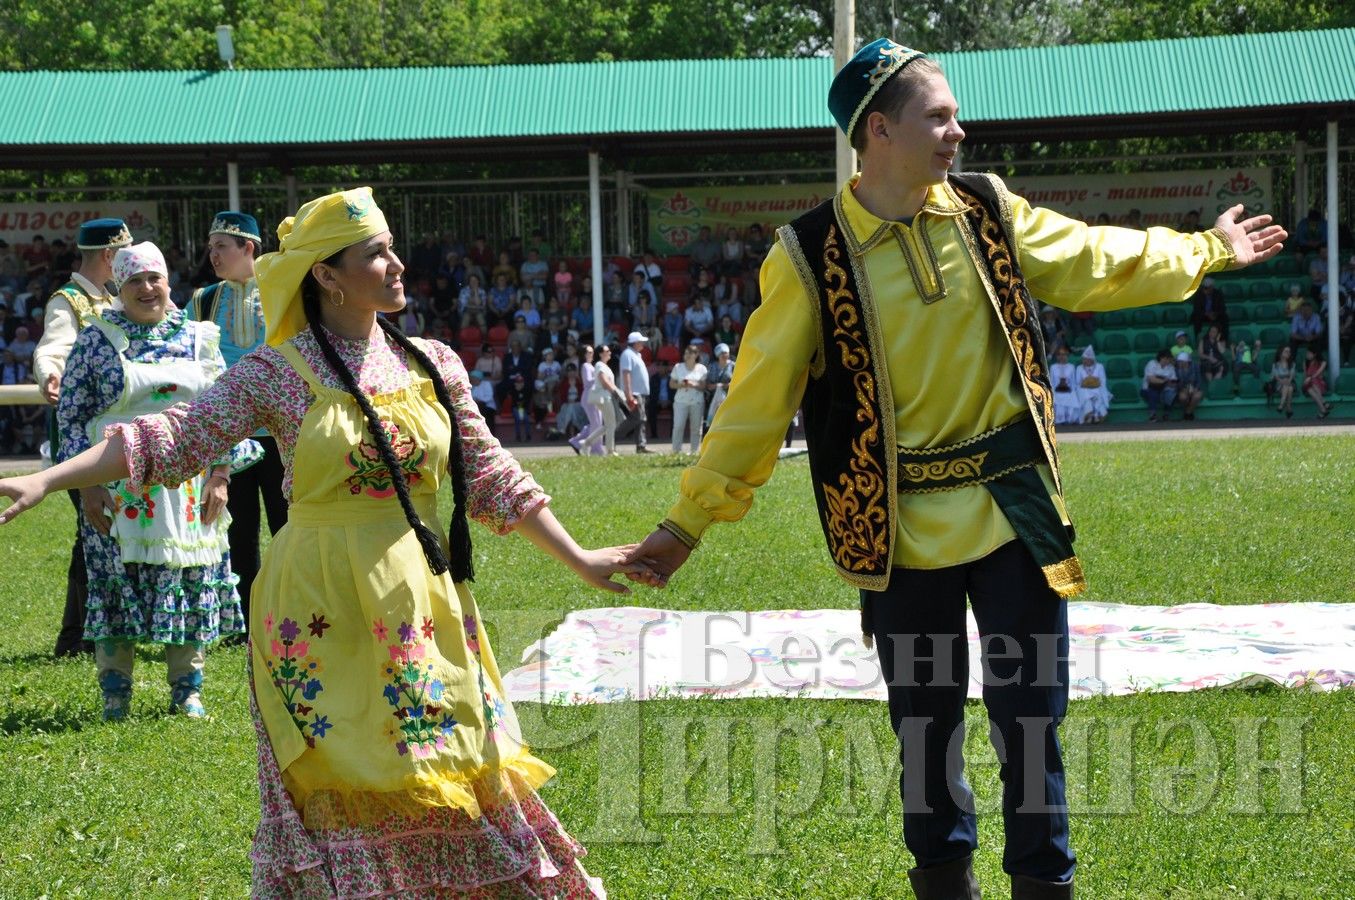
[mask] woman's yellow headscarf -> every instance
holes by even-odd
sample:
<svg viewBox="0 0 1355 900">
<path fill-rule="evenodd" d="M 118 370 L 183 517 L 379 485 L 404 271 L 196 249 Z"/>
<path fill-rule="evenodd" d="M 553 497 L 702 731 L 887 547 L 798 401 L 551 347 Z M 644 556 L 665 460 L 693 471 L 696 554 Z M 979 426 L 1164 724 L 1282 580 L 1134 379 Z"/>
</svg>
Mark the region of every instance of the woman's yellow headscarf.
<svg viewBox="0 0 1355 900">
<path fill-rule="evenodd" d="M 331 194 L 312 200 L 301 206 L 296 215 L 285 219 L 278 227 L 279 251 L 261 256 L 256 264 L 256 278 L 266 326 L 266 342 L 276 347 L 306 328 L 308 323 L 303 309 L 301 286 L 312 266 L 349 246 L 388 230 L 386 219 L 374 202 L 370 186 Z"/>
</svg>

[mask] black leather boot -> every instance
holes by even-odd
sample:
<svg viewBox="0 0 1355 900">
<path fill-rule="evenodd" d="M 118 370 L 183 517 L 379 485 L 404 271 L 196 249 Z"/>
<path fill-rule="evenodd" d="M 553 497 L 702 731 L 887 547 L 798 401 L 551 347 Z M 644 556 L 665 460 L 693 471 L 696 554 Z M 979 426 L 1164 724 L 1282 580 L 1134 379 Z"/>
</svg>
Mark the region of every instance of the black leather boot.
<svg viewBox="0 0 1355 900">
<path fill-rule="evenodd" d="M 980 889 L 972 868 L 972 853 L 962 858 L 938 865 L 925 868 L 909 869 L 908 876 L 917 900 L 981 900 Z"/>
<path fill-rule="evenodd" d="M 1072 879 L 1065 882 L 1055 882 L 1045 881 L 1022 875 L 1012 875 L 1012 900 L 1073 900 L 1074 892 Z"/>
</svg>

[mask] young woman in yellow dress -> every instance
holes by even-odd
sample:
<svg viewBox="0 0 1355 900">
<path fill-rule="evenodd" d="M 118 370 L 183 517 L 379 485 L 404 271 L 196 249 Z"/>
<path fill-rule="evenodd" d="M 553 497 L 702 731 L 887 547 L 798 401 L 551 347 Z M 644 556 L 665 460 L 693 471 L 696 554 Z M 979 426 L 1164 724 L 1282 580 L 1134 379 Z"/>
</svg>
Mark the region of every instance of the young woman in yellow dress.
<svg viewBox="0 0 1355 900">
<path fill-rule="evenodd" d="M 260 897 L 421 895 L 544 897 L 601 896 L 602 888 L 577 862 L 584 852 L 534 793 L 554 772 L 525 746 L 467 582 L 473 577 L 468 515 L 500 533 L 515 529 L 595 587 L 624 592 L 611 575 L 641 570 L 627 561 L 630 547 L 584 551 L 552 515 L 546 494 L 490 434 L 476 408 L 462 361 L 445 345 L 408 338 L 378 314 L 396 314 L 405 304 L 400 263 L 384 218 L 366 187 L 313 199 L 279 227 L 280 248 L 257 263 L 269 344 L 243 358 L 193 403 L 109 429 L 105 440 L 74 459 L 38 474 L 0 481 L 0 494 L 14 501 L 0 516 L 5 523 L 52 491 L 127 477 L 130 484 L 175 483 L 262 426 L 276 437 L 284 460 L 290 520 L 272 540 L 256 582 L 250 620 L 253 709 L 258 736 L 262 814 L 253 849 L 253 895 Z M 436 505 L 438 487 L 450 476 L 455 507 L 448 540 L 443 538 Z"/>
</svg>

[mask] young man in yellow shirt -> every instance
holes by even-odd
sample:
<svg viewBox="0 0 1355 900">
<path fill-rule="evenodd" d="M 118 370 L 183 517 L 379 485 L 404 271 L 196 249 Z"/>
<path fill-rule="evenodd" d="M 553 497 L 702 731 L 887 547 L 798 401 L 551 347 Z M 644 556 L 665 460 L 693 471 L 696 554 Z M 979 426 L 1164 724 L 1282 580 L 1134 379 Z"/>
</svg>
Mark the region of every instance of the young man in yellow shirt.
<svg viewBox="0 0 1355 900">
<path fill-rule="evenodd" d="M 918 863 L 908 876 L 919 898 L 978 897 L 971 859 L 978 842 L 973 798 L 962 774 L 963 708 L 968 683 L 965 608 L 968 597 L 984 641 L 1001 636 L 984 662 L 983 693 L 1001 759 L 1006 840 L 1003 863 L 1016 898 L 1071 897 L 1075 859 L 1069 846 L 1062 760 L 1056 733 L 1068 698 L 1066 599 L 1085 588 L 1062 491 L 1053 424 L 1053 401 L 1034 297 L 1070 311 L 1109 310 L 1189 297 L 1208 273 L 1250 264 L 1278 254 L 1286 234 L 1265 216 L 1240 221 L 1241 206 L 1224 212 L 1210 231 L 1186 236 L 1165 228 L 1094 227 L 1030 205 L 992 176 L 949 174 L 963 138 L 956 101 L 938 66 L 922 54 L 883 38 L 864 47 L 835 77 L 827 104 L 861 157 L 861 171 L 830 201 L 782 229 L 761 270 L 763 304 L 749 319 L 732 385 L 695 464 L 684 472 L 676 506 L 635 553 L 666 577 L 682 565 L 711 522 L 741 519 L 771 473 L 787 423 L 802 402 L 818 511 L 831 555 L 841 577 L 862 592 L 863 630 L 878 648 L 903 765 L 904 841 Z"/>
</svg>

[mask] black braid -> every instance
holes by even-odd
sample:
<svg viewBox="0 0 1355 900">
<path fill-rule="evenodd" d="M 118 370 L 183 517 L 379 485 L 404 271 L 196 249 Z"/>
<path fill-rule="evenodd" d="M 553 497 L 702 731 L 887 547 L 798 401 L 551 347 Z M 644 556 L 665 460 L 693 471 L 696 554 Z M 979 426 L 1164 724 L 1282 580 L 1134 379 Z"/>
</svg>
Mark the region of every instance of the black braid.
<svg viewBox="0 0 1355 900">
<path fill-rule="evenodd" d="M 467 493 L 463 450 L 456 413 L 447 386 L 430 359 L 409 337 L 392 322 L 382 316 L 378 316 L 378 322 L 387 335 L 393 339 L 422 367 L 432 383 L 439 401 L 448 414 L 450 423 L 450 442 L 449 449 L 454 507 L 449 533 L 452 577 L 455 582 L 474 581 L 474 573 L 471 540 L 466 509 Z"/>
<path fill-rule="evenodd" d="M 433 575 L 440 575 L 448 570 L 448 563 L 437 534 L 421 521 L 409 495 L 408 482 L 375 410 L 366 394 L 359 387 L 353 374 L 330 342 L 321 324 L 319 289 L 312 276 L 307 274 L 307 284 L 303 286 L 303 307 L 310 325 L 310 330 L 328 363 L 360 406 L 365 416 L 370 434 L 381 458 L 388 470 L 396 493 L 407 520 L 417 537 Z"/>
</svg>

